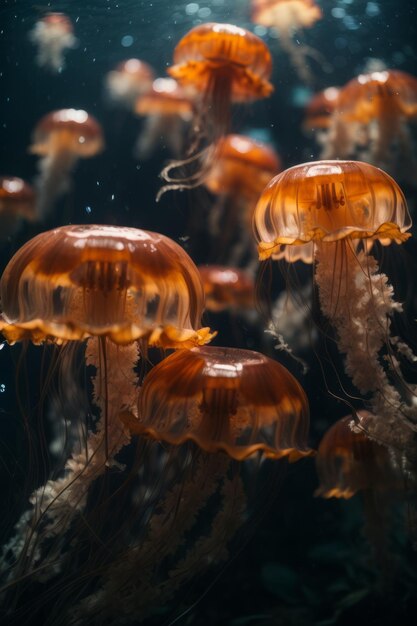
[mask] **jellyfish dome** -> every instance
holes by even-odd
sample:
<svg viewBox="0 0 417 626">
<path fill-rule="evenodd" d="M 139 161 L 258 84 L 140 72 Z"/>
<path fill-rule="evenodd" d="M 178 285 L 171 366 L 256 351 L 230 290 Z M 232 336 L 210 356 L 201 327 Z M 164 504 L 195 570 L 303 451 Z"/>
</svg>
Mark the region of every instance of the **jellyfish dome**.
<svg viewBox="0 0 417 626">
<path fill-rule="evenodd" d="M 164 360 L 149 373 L 140 391 L 138 405 L 138 419 L 127 418 L 126 423 L 132 432 L 177 445 L 189 440 L 193 441 L 206 452 L 222 451 L 234 459 L 242 460 L 259 452 L 269 458 L 287 457 L 292 461 L 311 454 L 307 444 L 309 420 L 308 402 L 303 390 L 295 378 L 280 364 L 259 353 L 240 349 L 213 347 L 180 350 Z"/>
</svg>

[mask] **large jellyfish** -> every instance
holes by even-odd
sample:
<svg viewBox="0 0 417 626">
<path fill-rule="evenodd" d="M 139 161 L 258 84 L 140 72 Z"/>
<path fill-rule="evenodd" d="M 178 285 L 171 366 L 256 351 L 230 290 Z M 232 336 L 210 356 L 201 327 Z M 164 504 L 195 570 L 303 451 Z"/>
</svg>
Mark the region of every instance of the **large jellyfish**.
<svg viewBox="0 0 417 626">
<path fill-rule="evenodd" d="M 16 253 L 7 266 L 1 280 L 2 315 L 0 329 L 8 343 L 25 340 L 57 345 L 46 379 L 55 379 L 60 395 L 68 398 L 68 404 L 63 400 L 63 412 L 73 405 L 75 395 L 93 393 L 93 402 L 89 402 L 81 426 L 88 427 L 84 440 L 74 442 L 65 450 L 61 466 L 55 467 L 51 478 L 42 486 L 37 486 L 30 499 L 31 507 L 19 520 L 13 536 L 3 552 L 3 563 L 9 567 L 8 582 L 19 590 L 19 580 L 45 580 L 62 571 L 71 555 L 68 545 L 76 546 L 75 533 L 88 501 L 91 486 L 102 476 L 122 468 L 114 457 L 131 441 L 118 416 L 123 409 L 134 410 L 137 381 L 135 369 L 140 351 L 146 356 L 147 346 L 176 347 L 197 345 L 210 339 L 209 330 L 198 328 L 204 302 L 203 288 L 197 268 L 182 248 L 165 236 L 137 229 L 89 225 L 85 226 L 66 226 L 40 234 L 28 242 Z M 95 371 L 91 390 L 80 388 L 81 383 L 91 370 Z M 42 448 L 38 453 L 43 462 L 49 454 Z M 70 412 L 64 416 L 70 423 L 73 416 Z M 39 442 L 44 441 L 46 435 L 39 432 Z M 84 364 L 84 375 L 79 376 Z"/>
<path fill-rule="evenodd" d="M 371 412 L 366 421 L 366 431 L 373 438 L 382 442 L 410 458 L 413 454 L 416 425 L 414 390 L 405 384 L 400 365 L 401 359 L 414 358 L 409 346 L 391 332 L 391 321 L 394 314 L 402 310 L 402 304 L 396 301 L 393 288 L 385 274 L 380 271 L 377 259 L 370 251 L 375 241 L 385 246 L 402 243 L 410 236 L 407 232 L 412 224 L 403 193 L 393 179 L 383 171 L 369 164 L 352 161 L 318 161 L 295 166 L 272 179 L 262 195 L 254 212 L 254 224 L 260 259 L 277 258 L 292 264 L 298 260 L 314 264 L 314 280 L 317 286 L 321 310 L 334 329 L 339 350 L 345 355 L 345 369 L 355 386 L 367 400 Z"/>
<path fill-rule="evenodd" d="M 18 230 L 22 220 L 34 221 L 36 218 L 36 211 L 35 207 L 36 199 L 35 193 L 32 187 L 21 178 L 9 176 L 0 176 L 0 241 L 5 241 Z"/>
<path fill-rule="evenodd" d="M 66 50 L 77 47 L 78 41 L 73 32 L 73 26 L 69 17 L 63 13 L 57 12 L 49 12 L 37 22 L 29 35 L 31 40 L 38 48 L 36 59 L 39 66 L 44 67 L 55 72 L 61 72 L 65 65 L 64 57 Z"/>
<path fill-rule="evenodd" d="M 137 416 L 127 412 L 122 417 L 130 431 L 138 436 L 137 457 L 146 460 L 152 453 L 160 459 L 159 472 L 149 472 L 149 481 L 143 489 L 136 505 L 138 514 L 150 520 L 140 541 L 132 535 L 130 547 L 105 571 L 99 592 L 83 600 L 75 613 L 90 623 L 122 623 L 127 618 L 133 623 L 139 622 L 151 608 L 160 607 L 182 586 L 217 562 L 227 560 L 231 542 L 240 528 L 263 512 L 277 485 L 272 479 L 278 468 L 277 459 L 288 459 L 292 462 L 312 454 L 307 445 L 309 415 L 307 399 L 301 386 L 283 366 L 257 352 L 223 347 L 202 347 L 176 351 L 151 370 L 139 391 Z"/>
<path fill-rule="evenodd" d="M 208 170 L 204 183 L 207 188 L 218 197 L 216 204 L 210 208 L 209 219 L 209 227 L 216 253 L 215 262 L 226 262 L 237 265 L 245 255 L 252 256 L 253 244 L 249 237 L 252 214 L 259 196 L 270 179 L 282 169 L 281 159 L 273 147 L 244 135 L 230 134 L 219 140 L 215 146 L 216 158 Z"/>
<path fill-rule="evenodd" d="M 335 108 L 332 114 L 321 157 L 325 159 L 342 158 L 360 158 L 386 170 L 393 176 L 411 184 L 415 184 L 417 173 L 416 147 L 411 126 L 417 122 L 417 78 L 400 70 L 385 70 L 360 75 L 353 79 L 340 89 Z"/>
<path fill-rule="evenodd" d="M 103 150 L 104 142 L 101 127 L 94 117 L 83 110 L 69 109 L 61 109 L 45 115 L 38 123 L 33 134 L 33 142 L 30 148 L 30 152 L 41 157 L 39 164 L 40 173 L 37 182 L 38 191 L 37 198 L 37 207 L 39 219 L 46 219 L 52 210 L 56 199 L 68 190 L 71 184 L 70 174 L 79 158 L 91 158 Z"/>
<path fill-rule="evenodd" d="M 145 118 L 144 125 L 136 145 L 136 154 L 141 160 L 149 157 L 158 145 L 166 144 L 169 149 L 174 156 L 179 156 L 183 149 L 186 130 L 193 117 L 194 109 L 193 101 L 173 78 L 157 78 L 148 92 L 137 99 L 135 106 L 135 112 L 140 116 Z"/>
<path fill-rule="evenodd" d="M 162 173 L 162 177 L 173 186 L 168 185 L 166 189 L 197 186 L 201 183 L 209 167 L 216 160 L 213 151 L 206 153 L 203 163 L 199 163 L 200 148 L 212 145 L 229 131 L 230 125 L 231 103 L 245 103 L 268 97 L 274 89 L 269 81 L 272 69 L 271 55 L 265 43 L 255 35 L 244 29 L 230 24 L 206 23 L 193 28 L 178 43 L 174 52 L 174 64 L 168 68 L 169 74 L 179 82 L 181 86 L 195 94 L 197 100 L 196 107 L 196 118 L 194 122 L 194 138 L 189 149 L 190 159 L 171 163 Z M 183 179 L 171 176 L 172 169 L 191 164 L 196 165 L 197 171 Z"/>
<path fill-rule="evenodd" d="M 153 68 L 148 63 L 136 58 L 130 58 L 118 64 L 116 68 L 108 73 L 105 80 L 106 89 L 110 100 L 115 103 L 123 105 L 131 110 L 133 110 L 137 98 L 151 90 L 155 75 Z"/>
<path fill-rule="evenodd" d="M 312 84 L 312 77 L 308 62 L 308 56 L 318 58 L 318 52 L 300 43 L 299 38 L 300 31 L 305 28 L 311 28 L 322 16 L 321 9 L 314 0 L 252 0 L 252 21 L 256 24 L 272 28 L 278 32 L 280 44 L 289 57 L 301 80 L 308 84 Z"/>
</svg>

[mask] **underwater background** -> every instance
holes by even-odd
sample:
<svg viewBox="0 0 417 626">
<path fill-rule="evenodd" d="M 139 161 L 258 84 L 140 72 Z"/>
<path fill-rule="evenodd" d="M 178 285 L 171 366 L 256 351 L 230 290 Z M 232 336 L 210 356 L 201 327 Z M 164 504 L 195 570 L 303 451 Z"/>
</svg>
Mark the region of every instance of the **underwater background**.
<svg viewBox="0 0 417 626">
<path fill-rule="evenodd" d="M 198 265 L 215 261 L 216 244 L 209 239 L 207 218 L 213 198 L 203 189 L 167 192 L 156 202 L 162 183 L 158 173 L 172 157 L 163 137 L 148 159 L 135 157 L 135 146 L 145 121 L 109 99 L 105 86 L 106 75 L 122 61 L 134 56 L 150 64 L 158 76 L 164 76 L 177 41 L 192 27 L 208 21 L 234 24 L 257 33 L 268 45 L 273 58 L 273 94 L 268 98 L 237 109 L 232 119 L 232 131 L 272 144 L 287 167 L 320 158 L 320 145 L 302 130 L 305 106 L 312 94 L 332 85 L 342 86 L 361 72 L 384 68 L 399 69 L 417 77 L 417 8 L 407 1 L 321 0 L 322 19 L 300 34 L 300 45 L 308 45 L 320 54 L 308 59 L 312 78 L 310 86 L 302 83 L 273 30 L 252 24 L 249 0 L 215 0 L 199 2 L 112 0 L 44 2 L 0 0 L 0 175 L 13 175 L 35 183 L 38 157 L 28 152 L 33 130 L 42 115 L 61 108 L 85 109 L 98 120 L 104 132 L 105 150 L 90 159 L 80 159 L 73 169 L 71 187 L 57 201 L 43 222 L 28 222 L 0 243 L 1 272 L 22 244 L 42 231 L 68 224 L 105 224 L 135 227 L 161 232 L 180 244 Z M 360 493 L 349 499 L 322 499 L 313 495 L 319 484 L 313 458 L 282 466 L 261 511 L 248 515 L 248 533 L 231 548 L 227 561 L 206 575 L 197 576 L 174 600 L 160 601 L 146 623 L 232 626 L 320 626 L 360 624 L 415 624 L 417 605 L 417 562 L 407 530 L 408 502 L 393 504 L 391 528 L 387 537 L 386 567 L 393 575 L 383 576 L 364 530 L 364 511 Z M 8 514 L 20 506 L 30 464 L 23 441 L 26 434 L 20 418 L 29 395 L 39 402 L 38 376 L 41 357 L 29 347 L 25 367 L 25 392 L 17 383 L 16 374 L 22 353 L 4 343 L 0 347 L 0 438 L 1 531 L 7 540 L 18 517 Z M 218 331 L 214 344 L 259 350 L 282 362 L 302 384 L 310 402 L 311 420 L 309 444 L 316 449 L 325 430 L 350 411 L 337 396 L 337 382 L 348 385 L 340 356 L 338 373 L 329 368 L 324 381 L 320 359 L 313 354 L 302 354 L 309 366 L 307 373 L 287 353 L 275 351 L 273 342 L 265 338 L 265 325 L 248 317 L 226 313 L 204 315 L 204 324 Z M 64 12 L 72 21 L 77 44 L 65 52 L 65 66 L 57 73 L 36 64 L 34 42 L 28 37 L 36 22 L 48 11 Z M 390 268 L 400 300 L 407 298 L 410 320 L 417 311 L 415 276 L 416 244 L 410 240 L 401 262 Z M 416 206 L 417 180 L 401 182 L 412 216 Z M 275 297 L 284 286 L 278 271 L 271 270 Z M 415 345 L 415 332 L 410 331 L 409 341 Z M 41 616 L 34 618 L 40 623 L 51 623 Z"/>
</svg>

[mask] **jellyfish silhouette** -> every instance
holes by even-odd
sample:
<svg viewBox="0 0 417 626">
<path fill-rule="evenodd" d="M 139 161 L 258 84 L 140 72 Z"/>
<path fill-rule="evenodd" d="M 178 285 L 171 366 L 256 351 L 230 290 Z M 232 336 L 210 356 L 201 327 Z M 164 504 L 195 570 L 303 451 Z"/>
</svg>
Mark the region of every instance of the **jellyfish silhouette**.
<svg viewBox="0 0 417 626">
<path fill-rule="evenodd" d="M 73 26 L 69 17 L 63 13 L 57 12 L 50 12 L 40 19 L 29 34 L 29 38 L 38 48 L 36 59 L 38 65 L 46 68 L 54 72 L 61 72 L 65 65 L 65 54 L 66 50 L 77 47 L 78 41 L 73 32 Z"/>
<path fill-rule="evenodd" d="M 117 67 L 106 75 L 105 83 L 107 94 L 111 102 L 119 103 L 133 110 L 137 98 L 145 94 L 151 90 L 155 75 L 153 68 L 147 63 L 139 59 L 134 58 L 130 58 L 118 64 Z"/>
<path fill-rule="evenodd" d="M 214 162 L 213 144 L 228 132 L 230 125 L 231 103 L 245 103 L 268 97 L 274 89 L 269 81 L 272 69 L 271 55 L 265 43 L 255 35 L 244 29 L 230 24 L 206 23 L 193 28 L 178 43 L 174 52 L 174 64 L 168 68 L 168 73 L 179 82 L 182 87 L 195 94 L 196 100 L 196 118 L 194 124 L 194 138 L 189 149 L 190 159 L 172 162 L 162 172 L 162 178 L 170 184 L 163 190 L 197 186 L 201 183 L 209 166 Z M 195 166 L 196 171 L 183 178 L 177 178 L 170 173 L 177 169 L 191 164 Z M 202 164 L 200 150 L 207 146 Z"/>
<path fill-rule="evenodd" d="M 250 311 L 254 309 L 255 305 L 255 283 L 251 272 L 229 266 L 209 265 L 199 266 L 200 274 L 202 278 L 205 293 L 207 310 L 214 312 L 218 312 L 226 310 L 233 311 Z"/>
<path fill-rule="evenodd" d="M 302 44 L 299 40 L 300 31 L 305 28 L 311 28 L 322 16 L 322 11 L 314 0 L 252 0 L 252 21 L 256 24 L 272 28 L 277 31 L 281 47 L 289 56 L 290 60 L 301 80 L 309 85 L 314 81 L 308 63 L 308 57 L 320 59 L 319 54 L 314 50 Z"/>
<path fill-rule="evenodd" d="M 103 150 L 104 144 L 101 127 L 95 119 L 84 110 L 68 109 L 63 109 L 48 114 L 41 119 L 34 130 L 33 142 L 29 149 L 31 153 L 35 154 L 41 157 L 39 164 L 40 173 L 37 182 L 37 208 L 39 219 L 46 219 L 52 210 L 56 199 L 68 190 L 71 184 L 70 174 L 79 158 L 91 158 Z"/>
<path fill-rule="evenodd" d="M 39 235 L 25 244 L 11 259 L 1 279 L 2 315 L 0 329 L 9 343 L 26 340 L 36 343 L 56 344 L 58 352 L 46 379 L 57 377 L 59 393 L 83 393 L 74 383 L 83 361 L 88 372 L 95 371 L 91 391 L 93 399 L 86 411 L 96 416 L 83 441 L 77 441 L 67 453 L 62 467 L 55 468 L 51 478 L 30 495 L 31 509 L 22 516 L 10 541 L 3 551 L 3 560 L 9 567 L 8 582 L 18 584 L 20 578 L 35 580 L 38 571 L 43 580 L 60 572 L 71 557 L 69 533 L 86 506 L 91 485 L 112 468 L 120 467 L 115 457 L 130 441 L 130 436 L 118 417 L 123 408 L 134 409 L 138 381 L 135 369 L 140 353 L 146 354 L 147 346 L 172 347 L 191 346 L 210 340 L 209 330 L 198 328 L 205 297 L 197 268 L 181 247 L 163 235 L 131 228 L 91 225 L 87 226 L 65 226 Z"/>
<path fill-rule="evenodd" d="M 179 588 L 218 562 L 227 559 L 230 543 L 249 516 L 257 516 L 257 510 L 248 513 L 248 488 L 257 484 L 266 502 L 273 498 L 273 482 L 264 483 L 256 478 L 267 464 L 276 471 L 278 459 L 294 461 L 313 454 L 307 445 L 309 415 L 307 399 L 299 383 L 283 366 L 259 353 L 252 351 L 219 347 L 203 347 L 177 351 L 150 370 L 139 390 L 137 415 L 126 412 L 122 415 L 123 422 L 138 439 L 137 457 L 148 467 L 147 459 L 153 458 L 153 471 L 141 476 L 144 483 L 136 504 L 138 515 L 148 522 L 120 559 L 105 571 L 99 592 L 83 600 L 74 613 L 86 621 L 113 623 L 129 618 L 131 622 L 138 621 L 175 594 Z M 159 468 L 155 471 L 155 457 L 160 459 Z"/>
<path fill-rule="evenodd" d="M 148 93 L 138 98 L 135 105 L 135 113 L 145 118 L 144 126 L 138 139 L 135 151 L 138 158 L 145 159 L 150 156 L 158 144 L 165 143 L 175 157 L 181 153 L 183 147 L 185 131 L 192 119 L 194 106 L 193 101 L 174 79 L 168 78 L 157 78 Z"/>
<path fill-rule="evenodd" d="M 325 159 L 342 158 L 361 158 L 367 162 L 384 169 L 399 180 L 415 184 L 417 169 L 416 147 L 413 137 L 412 127 L 417 121 L 417 78 L 405 72 L 397 70 L 383 70 L 359 75 L 341 88 L 330 121 L 328 132 L 325 137 L 321 157 Z"/>
<path fill-rule="evenodd" d="M 15 233 L 19 228 L 22 220 L 34 221 L 36 218 L 36 212 L 35 205 L 36 199 L 35 192 L 29 184 L 20 178 L 9 176 L 0 176 L 0 241 L 6 240 Z"/>
<path fill-rule="evenodd" d="M 415 411 L 412 388 L 406 385 L 398 361 L 399 355 L 413 360 L 412 351 L 402 340 L 391 333 L 391 319 L 395 312 L 400 312 L 403 306 L 396 300 L 387 276 L 380 271 L 377 259 L 370 251 L 375 241 L 385 246 L 403 242 L 410 236 L 407 232 L 412 224 L 403 193 L 394 180 L 386 173 L 370 164 L 352 161 L 319 161 L 299 165 L 287 170 L 273 179 L 262 194 L 254 213 L 254 227 L 258 245 L 260 259 L 277 258 L 291 264 L 298 260 L 314 264 L 314 281 L 317 286 L 321 310 L 336 332 L 336 341 L 341 353 L 345 355 L 345 369 L 355 386 L 368 400 L 373 417 L 367 420 L 367 433 L 378 441 L 382 441 L 398 450 L 413 450 Z"/>
<path fill-rule="evenodd" d="M 214 147 L 216 158 L 208 170 L 204 182 L 205 187 L 219 198 L 209 210 L 209 226 L 215 250 L 215 262 L 224 262 L 235 265 L 252 259 L 254 252 L 253 240 L 250 236 L 250 227 L 254 208 L 261 193 L 271 178 L 282 170 L 281 159 L 273 147 L 244 135 L 230 134 L 219 140 Z"/>
</svg>

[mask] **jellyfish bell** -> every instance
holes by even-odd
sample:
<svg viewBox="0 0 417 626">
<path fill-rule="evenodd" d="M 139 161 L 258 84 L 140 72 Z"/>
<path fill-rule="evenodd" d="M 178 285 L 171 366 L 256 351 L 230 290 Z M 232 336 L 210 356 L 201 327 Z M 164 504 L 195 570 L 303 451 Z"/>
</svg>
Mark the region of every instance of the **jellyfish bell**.
<svg viewBox="0 0 417 626">
<path fill-rule="evenodd" d="M 54 72 L 61 72 L 65 65 L 65 54 L 66 50 L 77 47 L 78 41 L 73 32 L 73 26 L 71 20 L 66 14 L 58 12 L 50 12 L 37 21 L 29 36 L 31 41 L 37 46 L 38 50 L 36 59 L 39 66 L 44 67 Z"/>
<path fill-rule="evenodd" d="M 317 52 L 301 44 L 298 38 L 294 41 L 294 35 L 304 29 L 311 27 L 322 18 L 322 11 L 314 0 L 252 0 L 252 23 L 272 28 L 278 32 L 280 44 L 289 57 L 301 79 L 308 84 L 312 83 L 312 78 L 307 61 L 308 57 L 318 57 Z"/>
<path fill-rule="evenodd" d="M 417 160 L 412 131 L 412 127 L 417 117 L 417 78 L 401 70 L 382 70 L 359 75 L 351 80 L 340 90 L 338 100 L 330 119 L 331 121 L 322 152 L 322 158 L 354 158 L 359 157 L 376 166 L 386 169 L 390 174 L 413 184 L 417 170 Z"/>
<path fill-rule="evenodd" d="M 224 310 L 237 311 L 249 311 L 254 309 L 255 303 L 255 285 L 253 277 L 250 272 L 241 269 L 228 266 L 211 265 L 199 266 L 200 274 L 202 278 L 203 282 L 206 300 L 206 307 L 208 311 L 219 312 Z"/>
<path fill-rule="evenodd" d="M 132 432 L 177 445 L 190 439 L 207 452 L 223 451 L 233 459 L 242 460 L 259 452 L 267 457 L 276 459 L 286 457 L 293 461 L 311 454 L 306 441 L 308 430 L 308 403 L 300 384 L 283 366 L 259 353 L 239 349 L 215 347 L 203 347 L 177 351 L 163 361 L 149 373 L 139 394 L 138 418 L 127 418 L 126 422 Z"/>
<path fill-rule="evenodd" d="M 32 187 L 21 178 L 9 176 L 0 176 L 0 240 L 2 241 L 7 239 L 19 229 L 22 220 L 34 221 L 36 217 L 35 205 L 36 201 L 35 193 Z"/>
<path fill-rule="evenodd" d="M 50 113 L 41 118 L 34 130 L 32 144 L 29 149 L 31 153 L 40 157 L 39 166 L 40 173 L 37 181 L 38 193 L 38 214 L 41 220 L 47 218 L 52 209 L 56 199 L 68 189 L 71 183 L 70 174 L 78 159 L 94 157 L 104 149 L 104 141 L 101 127 L 95 118 L 84 110 L 70 109 L 62 109 Z"/>
<path fill-rule="evenodd" d="M 145 124 L 137 143 L 136 153 L 139 158 L 148 158 L 157 145 L 163 140 L 174 155 L 178 156 L 182 150 L 186 128 L 191 122 L 194 112 L 194 103 L 185 90 L 180 87 L 177 81 L 171 78 L 158 78 L 153 81 L 152 87 L 148 92 L 137 99 L 135 106 L 135 114 L 145 118 Z"/>
<path fill-rule="evenodd" d="M 305 112 L 305 117 L 303 123 L 303 129 L 305 133 L 310 134 L 314 132 L 329 128 L 331 121 L 331 116 L 337 105 L 340 89 L 336 87 L 327 87 L 327 88 L 313 95 L 306 107 Z"/>
<path fill-rule="evenodd" d="M 206 23 L 194 27 L 180 40 L 175 49 L 173 64 L 167 71 L 184 88 L 194 92 L 197 97 L 194 141 L 190 149 L 190 158 L 198 159 L 201 146 L 210 146 L 227 133 L 230 125 L 230 112 L 232 103 L 245 103 L 268 97 L 274 89 L 269 81 L 272 69 L 272 59 L 268 48 L 262 40 L 247 30 L 230 24 Z M 188 165 L 188 161 L 178 161 L 171 164 L 163 170 L 162 176 L 167 182 L 178 183 L 178 188 L 189 186 L 197 186 L 203 180 L 205 167 L 195 173 L 191 179 L 178 180 L 170 176 L 170 172 L 176 168 Z M 209 150 L 205 156 L 205 166 L 215 161 L 215 156 Z"/>
<path fill-rule="evenodd" d="M 108 95 L 111 101 L 121 104 L 133 110 L 137 98 L 145 94 L 152 89 L 152 84 L 155 78 L 155 74 L 153 69 L 149 64 L 142 60 L 135 58 L 130 58 L 118 64 L 116 68 L 107 74 L 105 83 Z"/>
<path fill-rule="evenodd" d="M 370 411 L 379 418 L 369 419 L 368 433 L 371 437 L 411 454 L 413 431 L 413 402 L 403 398 L 411 395 L 398 363 L 399 353 L 413 359 L 411 349 L 403 340 L 392 333 L 391 322 L 394 313 L 401 313 L 402 305 L 394 299 L 394 291 L 387 276 L 380 271 L 376 257 L 372 254 L 375 242 L 388 246 L 405 242 L 410 236 L 411 220 L 404 195 L 395 181 L 383 171 L 367 163 L 352 161 L 319 161 L 299 165 L 289 169 L 272 179 L 262 195 L 255 210 L 253 223 L 261 261 L 270 258 L 284 259 L 288 266 L 298 260 L 314 264 L 314 281 L 317 286 L 321 310 L 335 331 L 338 348 L 345 358 L 345 370 L 355 386 L 368 399 Z"/>
</svg>

